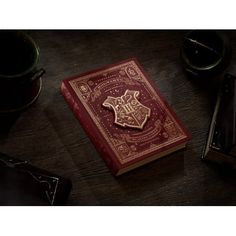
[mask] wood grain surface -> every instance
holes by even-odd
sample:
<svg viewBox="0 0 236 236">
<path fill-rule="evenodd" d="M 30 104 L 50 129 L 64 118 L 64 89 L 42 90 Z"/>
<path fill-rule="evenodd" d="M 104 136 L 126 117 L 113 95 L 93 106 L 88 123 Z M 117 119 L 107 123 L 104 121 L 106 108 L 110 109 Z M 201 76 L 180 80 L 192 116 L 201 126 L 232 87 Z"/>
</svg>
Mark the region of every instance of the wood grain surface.
<svg viewBox="0 0 236 236">
<path fill-rule="evenodd" d="M 73 186 L 67 205 L 74 205 L 229 205 L 236 205 L 236 173 L 232 171 L 204 162 L 200 159 L 206 138 L 215 97 L 216 78 L 198 83 L 187 78 L 181 66 L 180 50 L 185 31 L 96 31 L 27 31 L 36 40 L 40 48 L 40 62 L 39 67 L 43 67 L 47 72 L 43 77 L 43 89 L 36 103 L 22 113 L 0 118 L 0 151 L 20 159 L 29 160 L 31 164 L 71 179 Z M 126 59 L 136 57 L 182 121 L 192 134 L 192 139 L 185 150 L 153 162 L 119 177 L 114 177 L 110 172 L 76 119 L 59 91 L 60 84 L 63 79 Z M 232 50 L 232 57 L 230 65 L 226 71 L 236 75 L 236 33 L 232 31 L 226 33 L 231 40 Z"/>
</svg>

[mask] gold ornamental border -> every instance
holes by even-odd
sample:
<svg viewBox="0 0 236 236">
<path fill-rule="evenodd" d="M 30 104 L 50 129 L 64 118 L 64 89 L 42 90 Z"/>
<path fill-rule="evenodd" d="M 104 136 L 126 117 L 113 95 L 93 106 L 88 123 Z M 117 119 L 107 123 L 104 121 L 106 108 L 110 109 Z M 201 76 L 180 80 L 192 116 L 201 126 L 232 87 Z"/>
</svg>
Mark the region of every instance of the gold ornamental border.
<svg viewBox="0 0 236 236">
<path fill-rule="evenodd" d="M 165 105 L 164 103 L 158 95 L 155 90 L 151 85 L 146 78 L 143 73 L 135 62 L 135 61 L 131 60 L 131 61 L 117 65 L 112 67 L 79 77 L 68 82 L 77 95 L 89 114 L 91 118 L 113 151 L 121 164 L 124 164 L 128 162 L 138 158 L 144 155 L 146 155 L 174 143 L 187 137 L 184 133 L 181 127 L 169 110 Z M 104 72 L 105 73 L 120 69 L 125 67 L 126 66 L 131 66 L 136 69 L 142 79 L 142 82 L 145 82 L 145 84 L 151 93 L 150 95 L 153 95 L 161 106 L 167 113 L 171 118 L 171 119 L 175 121 L 175 124 L 181 132 L 183 134 L 178 137 L 173 139 L 172 139 L 167 142 L 160 144 L 153 145 L 153 147 L 147 149 L 141 152 L 136 153 L 128 158 L 122 159 L 122 157 L 116 149 L 106 132 L 94 115 L 94 114 L 88 105 L 83 98 L 79 90 L 75 85 L 75 82 L 79 81 L 80 82 L 86 82 L 91 78 L 100 75 L 104 75 Z"/>
</svg>

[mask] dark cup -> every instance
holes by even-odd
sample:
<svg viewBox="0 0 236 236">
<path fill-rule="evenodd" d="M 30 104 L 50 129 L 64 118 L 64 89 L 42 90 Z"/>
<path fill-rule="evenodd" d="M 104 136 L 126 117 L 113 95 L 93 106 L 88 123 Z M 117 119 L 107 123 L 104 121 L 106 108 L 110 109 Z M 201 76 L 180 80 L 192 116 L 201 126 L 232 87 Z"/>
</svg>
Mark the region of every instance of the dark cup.
<svg viewBox="0 0 236 236">
<path fill-rule="evenodd" d="M 39 60 L 39 48 L 33 39 L 27 34 L 23 32 L 19 31 L 2 31 L 0 34 L 0 113 L 6 113 L 10 112 L 19 111 L 27 107 L 33 103 L 37 98 L 40 92 L 42 83 L 41 76 L 46 72 L 42 69 L 37 69 L 38 64 Z"/>
<path fill-rule="evenodd" d="M 230 59 L 230 48 L 229 41 L 225 34 L 222 32 L 211 30 L 195 30 L 188 33 L 184 39 L 181 52 L 181 56 L 184 68 L 187 74 L 195 78 L 210 78 L 215 76 L 220 73 L 228 66 Z"/>
</svg>

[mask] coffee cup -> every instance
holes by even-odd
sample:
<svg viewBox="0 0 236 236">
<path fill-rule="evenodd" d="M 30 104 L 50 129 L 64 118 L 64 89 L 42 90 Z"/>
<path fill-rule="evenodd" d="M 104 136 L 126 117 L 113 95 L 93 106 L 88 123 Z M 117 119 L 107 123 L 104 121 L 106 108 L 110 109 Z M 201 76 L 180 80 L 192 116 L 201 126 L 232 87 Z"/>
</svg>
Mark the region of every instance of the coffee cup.
<svg viewBox="0 0 236 236">
<path fill-rule="evenodd" d="M 229 41 L 226 35 L 222 32 L 211 30 L 193 30 L 188 33 L 185 37 L 183 43 L 181 53 L 181 57 L 183 64 L 184 69 L 187 74 L 192 77 L 197 79 L 204 78 L 210 78 L 214 77 L 222 72 L 228 66 L 230 61 L 231 51 Z"/>
<path fill-rule="evenodd" d="M 44 69 L 38 69 L 39 57 L 39 48 L 35 41 L 29 35 L 24 32 L 20 31 L 0 31 L 0 113 L 7 113 L 11 112 L 20 111 L 31 105 L 38 97 L 40 93 L 42 85 L 41 77 L 45 73 Z"/>
</svg>

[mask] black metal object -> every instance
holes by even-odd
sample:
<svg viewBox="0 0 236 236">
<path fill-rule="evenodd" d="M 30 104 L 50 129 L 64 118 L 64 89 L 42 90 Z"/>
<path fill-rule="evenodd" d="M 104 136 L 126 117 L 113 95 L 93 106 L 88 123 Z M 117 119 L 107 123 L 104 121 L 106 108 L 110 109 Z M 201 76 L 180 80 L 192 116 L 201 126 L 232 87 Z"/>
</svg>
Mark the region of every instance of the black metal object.
<svg viewBox="0 0 236 236">
<path fill-rule="evenodd" d="M 222 80 L 222 85 L 218 95 L 216 103 L 209 130 L 208 138 L 203 152 L 202 159 L 211 161 L 219 163 L 225 166 L 236 168 L 236 77 L 229 74 L 226 74 L 223 81 Z"/>
<path fill-rule="evenodd" d="M 223 152 L 228 154 L 232 154 L 236 155 L 233 151 L 236 145 L 236 78 L 228 73 L 223 81 L 223 82 L 220 94 L 220 100 L 214 126 L 214 130 L 212 142 L 212 147 Z"/>
</svg>

